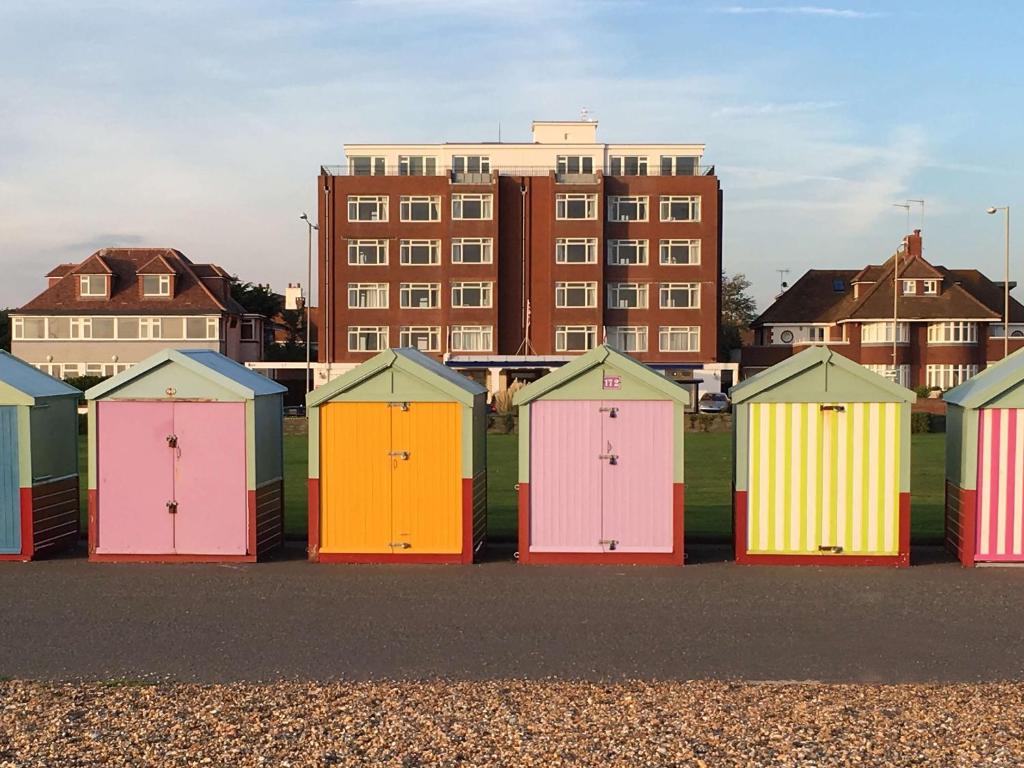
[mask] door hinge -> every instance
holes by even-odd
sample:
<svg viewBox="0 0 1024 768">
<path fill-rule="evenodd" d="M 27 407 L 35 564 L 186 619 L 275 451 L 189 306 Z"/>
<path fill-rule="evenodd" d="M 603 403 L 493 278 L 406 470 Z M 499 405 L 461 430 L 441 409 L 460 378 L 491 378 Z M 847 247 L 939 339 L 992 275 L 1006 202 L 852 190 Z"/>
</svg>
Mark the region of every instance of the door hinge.
<svg viewBox="0 0 1024 768">
<path fill-rule="evenodd" d="M 820 545 L 817 549 L 821 552 L 829 552 L 835 554 L 839 554 L 843 552 L 843 547 L 838 545 Z"/>
<path fill-rule="evenodd" d="M 399 458 L 403 460 L 409 460 L 410 456 L 410 452 L 406 451 L 389 451 L 388 456 L 394 458 Z"/>
<path fill-rule="evenodd" d="M 609 418 L 617 418 L 618 413 L 619 409 L 616 407 L 600 407 L 599 412 L 605 412 L 609 413 Z"/>
<path fill-rule="evenodd" d="M 617 540 L 609 539 L 603 539 L 599 540 L 599 544 L 603 547 L 607 547 L 608 551 L 616 551 L 618 542 Z"/>
<path fill-rule="evenodd" d="M 405 549 L 409 549 L 412 545 L 407 542 L 393 542 L 388 545 L 393 548 Z"/>
<path fill-rule="evenodd" d="M 388 402 L 388 407 L 394 408 L 398 408 L 403 411 L 408 411 L 410 407 L 409 402 Z"/>
<path fill-rule="evenodd" d="M 172 514 L 176 514 L 178 511 L 178 503 L 172 500 L 167 502 L 166 506 L 168 513 Z"/>
<path fill-rule="evenodd" d="M 608 460 L 609 464 L 613 466 L 618 464 L 618 455 L 610 453 L 608 454 L 600 454 L 598 459 L 604 460 Z"/>
<path fill-rule="evenodd" d="M 819 405 L 820 411 L 828 411 L 845 412 L 845 406 L 841 405 Z"/>
<path fill-rule="evenodd" d="M 178 443 L 178 439 L 177 435 L 169 434 L 166 438 L 167 443 L 168 447 L 176 448 Z"/>
</svg>

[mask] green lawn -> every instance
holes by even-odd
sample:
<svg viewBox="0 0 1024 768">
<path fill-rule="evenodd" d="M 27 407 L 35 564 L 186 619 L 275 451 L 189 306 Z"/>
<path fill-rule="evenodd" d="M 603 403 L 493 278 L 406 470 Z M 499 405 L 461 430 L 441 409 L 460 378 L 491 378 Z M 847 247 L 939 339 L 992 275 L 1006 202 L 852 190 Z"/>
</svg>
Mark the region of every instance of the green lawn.
<svg viewBox="0 0 1024 768">
<path fill-rule="evenodd" d="M 724 541 L 731 534 L 731 436 L 727 434 L 689 433 L 686 437 L 686 482 L 685 515 L 687 538 Z M 938 542 L 943 534 L 944 434 L 919 434 L 912 436 L 912 532 L 915 543 Z M 515 540 L 517 527 L 517 435 L 488 435 L 488 528 L 491 540 Z M 285 526 L 287 536 L 297 538 L 304 537 L 307 529 L 306 488 L 307 444 L 305 435 L 287 435 L 285 439 Z M 85 437 L 80 439 L 80 463 L 82 474 L 82 516 L 84 527 L 86 513 L 85 498 Z"/>
</svg>

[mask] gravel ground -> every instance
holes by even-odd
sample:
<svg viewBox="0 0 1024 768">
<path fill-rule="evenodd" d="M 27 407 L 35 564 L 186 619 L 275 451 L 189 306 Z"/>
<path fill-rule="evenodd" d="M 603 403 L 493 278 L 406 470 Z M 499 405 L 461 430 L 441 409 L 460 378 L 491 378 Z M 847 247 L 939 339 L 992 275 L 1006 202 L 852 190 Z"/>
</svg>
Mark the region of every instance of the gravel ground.
<svg viewBox="0 0 1024 768">
<path fill-rule="evenodd" d="M 737 684 L 708 682 L 598 684 L 566 682 L 404 682 L 249 685 L 144 684 L 129 682 L 84 684 L 0 683 L 0 766 L 402 766 L 838 766 L 1003 766 L 1024 764 L 1024 684 L 914 685 Z"/>
</svg>

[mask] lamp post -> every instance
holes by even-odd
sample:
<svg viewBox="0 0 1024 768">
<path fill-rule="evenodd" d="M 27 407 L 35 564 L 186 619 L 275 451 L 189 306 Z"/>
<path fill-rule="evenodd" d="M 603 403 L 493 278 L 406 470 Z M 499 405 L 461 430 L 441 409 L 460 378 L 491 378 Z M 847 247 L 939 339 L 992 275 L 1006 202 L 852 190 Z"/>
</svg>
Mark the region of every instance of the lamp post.
<svg viewBox="0 0 1024 768">
<path fill-rule="evenodd" d="M 1004 286 L 1004 358 L 1008 356 L 1009 322 L 1009 293 L 1010 235 L 1010 210 L 1009 206 L 1003 206 L 999 207 L 989 207 L 986 212 L 990 215 L 994 215 L 999 211 L 1005 211 L 1005 261 Z"/>
<path fill-rule="evenodd" d="M 306 365 L 306 393 L 311 392 L 311 346 L 310 323 L 310 311 L 312 288 L 312 232 L 319 228 L 309 220 L 308 215 L 304 212 L 299 218 L 307 224 L 308 232 L 307 273 L 307 290 L 308 294 L 305 300 L 305 343 Z"/>
</svg>

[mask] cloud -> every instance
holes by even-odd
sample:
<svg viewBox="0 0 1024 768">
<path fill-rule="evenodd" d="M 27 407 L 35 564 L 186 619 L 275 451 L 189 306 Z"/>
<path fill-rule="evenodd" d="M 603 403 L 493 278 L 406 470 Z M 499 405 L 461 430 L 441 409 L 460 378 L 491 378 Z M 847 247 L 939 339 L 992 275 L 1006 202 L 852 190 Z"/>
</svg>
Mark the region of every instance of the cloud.
<svg viewBox="0 0 1024 768">
<path fill-rule="evenodd" d="M 847 19 L 862 19 L 883 17 L 888 14 L 879 12 L 861 11 L 851 9 L 814 6 L 743 6 L 735 5 L 716 8 L 711 12 L 732 15 L 750 15 L 761 14 L 828 17 Z"/>
<path fill-rule="evenodd" d="M 817 112 L 834 109 L 844 105 L 843 101 L 801 101 L 799 102 L 770 102 L 759 104 L 740 105 L 723 107 L 715 110 L 713 114 L 718 117 L 738 117 L 774 115 L 784 115 Z"/>
</svg>

